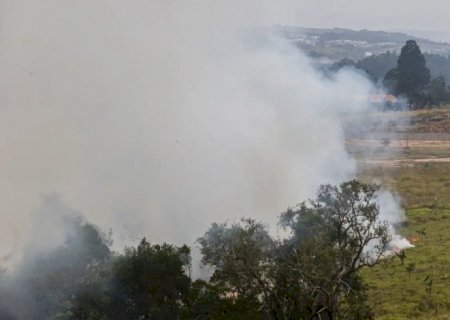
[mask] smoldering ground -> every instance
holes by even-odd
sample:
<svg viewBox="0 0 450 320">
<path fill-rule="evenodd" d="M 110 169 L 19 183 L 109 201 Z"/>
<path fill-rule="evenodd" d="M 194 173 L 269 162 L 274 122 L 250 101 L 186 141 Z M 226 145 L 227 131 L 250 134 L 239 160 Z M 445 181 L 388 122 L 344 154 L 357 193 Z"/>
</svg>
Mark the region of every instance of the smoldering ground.
<svg viewBox="0 0 450 320">
<path fill-rule="evenodd" d="M 282 40 L 254 38 L 252 28 L 273 22 L 272 14 L 279 18 L 292 10 L 282 2 L 273 7 L 270 2 L 242 1 L 143 1 L 127 2 L 99 0 L 87 2 L 3 0 L 0 42 L 0 213 L 15 227 L 17 236 L 6 239 L 5 253 L 14 248 L 14 256 L 7 262 L 12 265 L 23 258 L 25 252 L 57 246 L 64 237 L 65 228 L 61 227 L 61 210 L 50 210 L 35 217 L 43 194 L 58 193 L 70 207 L 76 208 L 90 221 L 106 229 L 113 228 L 117 247 L 146 235 L 152 241 L 184 242 L 190 244 L 214 221 L 232 220 L 243 216 L 256 218 L 275 225 L 278 213 L 287 207 L 312 195 L 319 184 L 338 182 L 355 175 L 355 163 L 345 150 L 341 116 L 356 110 L 361 111 L 370 107 L 364 100 L 353 98 L 368 96 L 373 87 L 362 75 L 345 70 L 329 79 L 317 72 L 303 54 Z"/>
</svg>

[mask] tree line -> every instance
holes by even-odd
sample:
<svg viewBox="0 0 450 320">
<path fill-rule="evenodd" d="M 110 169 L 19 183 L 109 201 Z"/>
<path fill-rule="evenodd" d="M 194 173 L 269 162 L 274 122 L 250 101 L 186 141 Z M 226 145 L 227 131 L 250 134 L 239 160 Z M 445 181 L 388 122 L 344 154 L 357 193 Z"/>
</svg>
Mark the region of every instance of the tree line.
<svg viewBox="0 0 450 320">
<path fill-rule="evenodd" d="M 80 219 L 73 220 L 73 230 L 62 245 L 11 272 L 0 272 L 0 318 L 5 320 L 18 319 L 55 319 L 59 320 L 80 319 L 295 319 L 373 319 L 373 313 L 367 303 L 367 289 L 359 273 L 361 269 L 377 264 L 387 250 L 390 236 L 387 224 L 379 219 L 379 208 L 376 196 L 379 186 L 352 180 L 338 185 L 324 185 L 319 188 L 315 198 L 288 209 L 280 215 L 279 223 L 289 234 L 282 239 L 271 236 L 264 224 L 252 219 L 244 219 L 237 223 L 214 223 L 197 241 L 203 264 L 213 270 L 209 280 L 191 279 L 191 250 L 187 245 L 153 244 L 144 238 L 138 245 L 128 247 L 121 253 L 111 251 L 111 238 L 94 226 Z"/>
<path fill-rule="evenodd" d="M 401 50 L 400 55 L 394 52 L 388 52 L 378 55 L 367 57 L 357 62 L 348 59 L 344 59 L 332 65 L 328 70 L 336 71 L 344 67 L 352 67 L 362 71 L 372 80 L 374 84 L 385 89 L 387 92 L 399 97 L 404 97 L 411 108 L 422 108 L 432 106 L 438 106 L 450 102 L 450 90 L 447 83 L 450 79 L 450 57 L 448 58 L 433 54 L 422 53 L 415 40 L 408 40 Z"/>
</svg>

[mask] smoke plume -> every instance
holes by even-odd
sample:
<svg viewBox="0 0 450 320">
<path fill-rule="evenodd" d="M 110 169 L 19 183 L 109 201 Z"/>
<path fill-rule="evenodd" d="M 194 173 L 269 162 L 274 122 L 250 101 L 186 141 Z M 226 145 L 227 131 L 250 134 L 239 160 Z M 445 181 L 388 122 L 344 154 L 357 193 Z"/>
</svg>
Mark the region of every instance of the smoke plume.
<svg viewBox="0 0 450 320">
<path fill-rule="evenodd" d="M 369 108 L 365 98 L 372 90 L 369 81 L 359 74 L 344 69 L 329 80 L 317 72 L 304 54 L 281 39 L 269 39 L 259 36 L 258 27 L 277 22 L 291 9 L 279 1 L 275 8 L 266 1 L 153 0 L 149 1 L 72 1 L 2 0 L 1 4 L 0 63 L 0 213 L 2 238 L 2 256 L 15 251 L 14 259 L 19 260 L 27 243 L 38 236 L 43 248 L 61 240 L 63 204 L 38 213 L 43 195 L 56 193 L 70 206 L 80 211 L 90 221 L 106 229 L 113 228 L 117 246 L 145 235 L 149 240 L 191 244 L 213 222 L 247 216 L 275 224 L 278 213 L 293 204 L 312 196 L 318 184 L 339 182 L 355 175 L 355 163 L 345 150 L 342 116 Z"/>
</svg>

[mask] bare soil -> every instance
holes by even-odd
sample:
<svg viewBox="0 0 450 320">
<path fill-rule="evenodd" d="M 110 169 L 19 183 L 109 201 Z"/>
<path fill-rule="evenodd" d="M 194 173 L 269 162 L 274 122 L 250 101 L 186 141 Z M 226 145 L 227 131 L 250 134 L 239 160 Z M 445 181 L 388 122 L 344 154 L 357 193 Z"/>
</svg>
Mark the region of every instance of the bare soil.
<svg viewBox="0 0 450 320">
<path fill-rule="evenodd" d="M 367 131 L 360 134 L 353 132 L 347 136 L 346 143 L 347 150 L 355 157 L 360 165 L 380 166 L 384 167 L 403 166 L 413 166 L 419 163 L 450 163 L 450 108 L 443 108 L 441 109 L 436 109 L 413 111 L 379 113 L 373 116 L 376 121 L 383 124 L 388 123 L 393 125 L 381 125 L 373 132 L 369 125 Z"/>
</svg>

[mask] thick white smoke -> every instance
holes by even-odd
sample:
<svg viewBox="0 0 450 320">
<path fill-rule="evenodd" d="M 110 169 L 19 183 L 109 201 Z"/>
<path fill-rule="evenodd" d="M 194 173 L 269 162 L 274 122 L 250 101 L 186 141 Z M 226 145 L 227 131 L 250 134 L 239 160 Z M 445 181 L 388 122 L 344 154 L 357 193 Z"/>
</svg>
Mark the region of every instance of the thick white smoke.
<svg viewBox="0 0 450 320">
<path fill-rule="evenodd" d="M 56 193 L 70 206 L 82 212 L 88 220 L 106 229 L 111 227 L 119 244 L 145 235 L 152 241 L 186 242 L 190 244 L 205 231 L 211 222 L 248 216 L 275 224 L 278 212 L 312 195 L 319 184 L 338 182 L 355 174 L 355 164 L 345 150 L 341 118 L 343 114 L 368 107 L 359 97 L 367 96 L 372 89 L 368 81 L 356 73 L 344 70 L 331 80 L 323 78 L 299 51 L 280 41 L 264 41 L 254 36 L 254 27 L 267 23 L 272 11 L 279 17 L 290 9 L 279 2 L 275 8 L 267 6 L 269 2 L 249 1 L 168 0 L 134 1 L 3 0 L 0 37 L 0 202 L 1 235 L 13 229 L 8 239 L 3 239 L 5 255 L 13 247 L 22 248 L 29 239 L 58 239 L 60 218 L 52 218 L 56 213 L 37 213 L 43 194 Z M 43 223 L 35 224 L 36 217 Z"/>
</svg>

